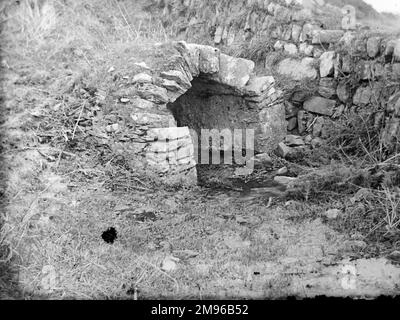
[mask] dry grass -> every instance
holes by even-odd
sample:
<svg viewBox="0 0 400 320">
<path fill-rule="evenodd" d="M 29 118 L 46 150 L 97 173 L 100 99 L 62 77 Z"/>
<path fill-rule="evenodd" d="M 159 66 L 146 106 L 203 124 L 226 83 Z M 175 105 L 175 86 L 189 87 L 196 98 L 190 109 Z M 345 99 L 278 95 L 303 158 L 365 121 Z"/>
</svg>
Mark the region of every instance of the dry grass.
<svg viewBox="0 0 400 320">
<path fill-rule="evenodd" d="M 346 213 L 341 222 L 337 224 L 338 230 L 346 230 L 351 234 L 361 232 L 368 240 L 373 242 L 380 247 L 378 254 L 398 248 L 400 233 L 399 223 L 400 215 L 400 160 L 399 145 L 397 144 L 392 152 L 385 148 L 381 139 L 381 127 L 374 126 L 373 113 L 359 111 L 355 113 L 350 113 L 340 121 L 332 122 L 329 133 L 330 137 L 325 145 L 310 152 L 305 159 L 301 159 L 303 164 L 319 165 L 313 168 L 305 166 L 298 182 L 290 193 L 292 197 L 303 199 L 313 203 L 333 203 L 339 200 L 345 208 Z M 358 200 L 359 193 L 367 195 Z M 324 162 L 329 164 L 322 166 Z"/>
<path fill-rule="evenodd" d="M 252 60 L 258 62 L 265 61 L 266 56 L 273 51 L 274 40 L 267 37 L 262 38 L 254 38 L 250 41 L 243 41 L 240 43 L 236 43 L 228 48 L 227 49 L 227 54 L 233 56 Z"/>
<path fill-rule="evenodd" d="M 16 22 L 11 26 L 18 32 L 22 34 L 26 35 L 27 38 L 35 40 L 38 39 L 42 39 L 48 36 L 54 28 L 56 24 L 57 20 L 57 15 L 54 6 L 49 3 L 45 1 L 33 0 L 25 0 L 20 3 L 18 11 L 17 9 L 11 19 Z"/>
<path fill-rule="evenodd" d="M 113 54 L 122 48 L 136 43 L 161 42 L 168 40 L 169 36 L 161 24 L 148 15 L 144 14 L 140 9 L 140 2 L 136 2 L 136 10 L 129 15 L 124 6 L 124 2 L 118 2 L 113 0 L 95 1 L 89 0 L 81 2 L 71 1 L 30 1 L 26 0 L 17 5 L 11 1 L 6 2 L 2 11 L 3 23 L 2 41 L 6 54 L 15 54 L 24 59 L 30 59 L 44 66 L 55 61 L 59 62 L 68 59 L 71 64 L 78 62 L 86 64 L 86 68 L 96 66 L 96 63 Z"/>
<path fill-rule="evenodd" d="M 25 0 L 18 4 L 14 1 L 2 1 L 0 10 L 2 54 L 2 84 L 5 89 L 2 96 L 4 103 L 2 129 L 2 182 L 8 182 L 2 188 L 0 227 L 0 298 L 18 297 L 19 288 L 15 280 L 16 272 L 29 277 L 18 279 L 23 288 L 30 288 L 38 284 L 42 270 L 41 262 L 52 263 L 50 259 L 56 259 L 54 248 L 61 248 L 66 229 L 52 230 L 49 238 L 38 236 L 36 224 L 42 217 L 42 212 L 38 211 L 44 201 L 52 201 L 65 191 L 66 185 L 60 181 L 70 175 L 75 183 L 84 185 L 90 179 L 99 181 L 100 188 L 105 179 L 111 180 L 119 166 L 110 161 L 108 168 L 95 169 L 91 166 L 96 153 L 89 157 L 75 150 L 69 152 L 74 141 L 85 138 L 80 123 L 93 106 L 93 97 L 84 85 L 86 79 L 95 77 L 93 71 L 112 65 L 121 53 L 130 54 L 139 46 L 168 40 L 168 35 L 160 22 L 146 14 L 140 9 L 144 1 L 136 1 L 128 12 L 124 2 L 110 0 L 100 1 L 55 1 Z M 70 248 L 59 262 L 66 263 L 77 256 L 76 248 Z M 138 268 L 138 275 L 142 274 L 143 269 L 152 267 L 136 261 L 133 254 L 130 268 Z M 139 187 L 143 187 L 143 183 L 134 175 L 131 180 Z M 74 277 L 79 271 L 66 270 L 66 275 Z M 58 200 L 53 205 L 57 208 L 61 202 L 68 203 L 70 199 Z M 75 295 L 71 292 L 66 295 L 85 298 L 85 293 Z"/>
<path fill-rule="evenodd" d="M 101 190 L 100 186 L 92 182 L 90 187 L 78 189 L 74 192 L 60 190 L 57 194 L 47 191 L 36 196 L 36 207 L 32 207 L 30 212 L 35 212 L 26 222 L 29 226 L 21 239 L 21 230 L 17 228 L 13 233 L 22 240 L 20 244 L 13 245 L 17 258 L 15 262 L 19 269 L 19 284 L 24 290 L 24 298 L 36 298 L 41 297 L 55 299 L 71 298 L 78 299 L 108 299 L 187 298 L 224 297 L 221 290 L 240 298 L 254 293 L 262 297 L 276 297 L 284 294 L 288 284 L 281 284 L 279 280 L 285 276 L 283 268 L 268 269 L 268 281 L 260 277 L 259 289 L 246 288 L 247 278 L 256 271 L 261 272 L 272 261 L 276 261 L 285 256 L 287 248 L 295 245 L 306 251 L 310 241 L 319 241 L 312 224 L 300 225 L 284 222 L 278 217 L 284 213 L 279 209 L 271 210 L 264 207 L 240 202 L 228 204 L 220 198 L 208 198 L 199 190 L 181 190 L 173 192 L 162 191 L 126 193 L 112 193 Z M 172 255 L 180 258 L 177 271 L 164 272 L 160 267 L 164 258 Z M 116 227 L 118 237 L 114 244 L 105 244 L 100 235 L 110 226 Z M 54 279 L 46 274 L 44 270 L 53 270 Z M 306 240 L 303 246 L 297 242 L 300 237 Z M 195 254 L 191 257 L 184 256 L 187 251 Z M 14 203 L 14 213 L 20 204 Z"/>
</svg>

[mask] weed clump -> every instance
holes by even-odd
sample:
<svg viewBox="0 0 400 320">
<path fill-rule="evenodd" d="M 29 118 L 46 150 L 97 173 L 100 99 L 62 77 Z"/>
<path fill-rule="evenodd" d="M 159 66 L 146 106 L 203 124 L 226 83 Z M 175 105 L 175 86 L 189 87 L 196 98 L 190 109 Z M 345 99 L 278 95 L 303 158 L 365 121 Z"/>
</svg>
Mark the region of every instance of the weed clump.
<svg viewBox="0 0 400 320">
<path fill-rule="evenodd" d="M 400 162 L 399 144 L 396 144 L 394 153 L 387 149 L 382 141 L 381 126 L 376 125 L 374 118 L 374 113 L 360 111 L 351 113 L 339 120 L 331 123 L 326 144 L 308 152 L 302 162 L 314 167 L 303 167 L 303 171 L 289 192 L 289 197 L 298 199 L 302 199 L 312 203 L 332 203 L 338 200 L 342 203 L 346 213 L 339 221 L 335 223 L 339 230 L 348 230 L 350 234 L 361 233 L 367 240 L 372 241 L 379 246 L 379 251 L 392 250 L 393 246 L 398 247 L 400 236 Z"/>
</svg>

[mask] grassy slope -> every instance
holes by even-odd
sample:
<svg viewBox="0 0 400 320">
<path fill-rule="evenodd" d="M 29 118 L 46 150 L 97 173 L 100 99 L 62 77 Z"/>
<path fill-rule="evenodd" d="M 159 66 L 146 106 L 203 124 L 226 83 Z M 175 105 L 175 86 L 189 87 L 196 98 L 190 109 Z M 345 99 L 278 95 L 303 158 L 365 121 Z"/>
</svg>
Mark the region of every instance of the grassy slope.
<svg viewBox="0 0 400 320">
<path fill-rule="evenodd" d="M 346 5 L 350 5 L 356 8 L 357 18 L 362 19 L 371 18 L 375 18 L 379 17 L 379 13 L 370 5 L 366 3 L 362 0 L 327 0 L 324 2 L 338 7 L 341 8 L 345 6 Z"/>
<path fill-rule="evenodd" d="M 326 0 L 325 2 L 340 8 L 344 7 L 346 5 L 352 5 L 356 10 L 356 15 L 358 22 L 364 25 L 368 26 L 373 30 L 378 30 L 386 32 L 394 32 L 398 33 L 400 29 L 399 25 L 400 17 L 395 15 L 382 13 L 377 12 L 371 5 L 367 3 L 362 0 Z"/>
<path fill-rule="evenodd" d="M 16 5 L 14 1 L 3 1 L 1 9 L 2 30 L 1 35 L 2 50 L 1 54 L 2 82 L 2 124 L 1 128 L 3 165 L 1 174 L 7 179 L 7 185 L 2 185 L 2 215 L 7 212 L 0 242 L 1 265 L 0 296 L 17 293 L 10 279 L 16 277 L 15 266 L 19 264 L 30 265 L 31 261 L 22 261 L 20 250 L 26 243 L 25 234 L 31 218 L 39 214 L 37 207 L 38 203 L 49 194 L 54 195 L 65 188 L 59 177 L 63 169 L 68 172 L 63 163 L 64 159 L 60 152 L 66 145 L 65 137 L 70 140 L 76 121 L 68 117 L 72 110 L 89 98 L 82 87 L 85 82 L 96 81 L 95 71 L 116 64 L 121 53 L 134 58 L 139 42 L 142 49 L 148 43 L 166 40 L 167 36 L 159 26 L 139 10 L 131 10 L 130 25 L 126 23 L 128 18 L 123 4 L 118 6 L 112 1 L 89 1 L 84 2 L 60 1 L 47 5 L 44 1 L 31 1 L 35 6 L 30 6 L 28 1 L 21 1 L 21 5 Z M 84 159 L 82 164 L 72 164 L 70 170 L 76 165 L 80 168 L 91 170 L 90 163 L 85 164 Z M 5 248 L 11 248 L 15 262 L 11 268 L 9 250 Z"/>
</svg>

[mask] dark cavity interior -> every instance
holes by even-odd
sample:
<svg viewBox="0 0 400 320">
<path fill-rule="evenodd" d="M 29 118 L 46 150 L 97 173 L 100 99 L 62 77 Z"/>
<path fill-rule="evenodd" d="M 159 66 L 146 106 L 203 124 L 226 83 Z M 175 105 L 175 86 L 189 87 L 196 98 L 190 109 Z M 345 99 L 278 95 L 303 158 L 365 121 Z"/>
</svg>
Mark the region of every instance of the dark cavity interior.
<svg viewBox="0 0 400 320">
<path fill-rule="evenodd" d="M 257 112 L 252 111 L 247 105 L 245 100 L 240 94 L 230 87 L 199 77 L 192 81 L 192 87 L 183 95 L 174 102 L 168 105 L 169 110 L 173 113 L 179 127 L 186 126 L 194 130 L 197 134 L 197 143 L 196 137 L 192 135 L 193 143 L 198 145 L 199 149 L 197 161 L 197 173 L 199 185 L 214 186 L 228 186 L 237 180 L 233 178 L 235 169 L 239 166 L 234 160 L 232 150 L 228 151 L 223 148 L 219 149 L 221 162 L 220 164 L 211 164 L 211 159 L 210 157 L 209 164 L 202 164 L 200 158 L 201 148 L 208 148 L 209 156 L 211 157 L 211 144 L 205 147 L 200 144 L 201 138 L 201 129 L 215 129 L 219 130 L 228 129 L 238 129 L 255 128 L 257 123 Z M 225 164 L 223 160 L 227 152 L 232 158 L 232 164 Z M 243 133 L 242 146 L 246 146 L 244 134 Z M 245 149 L 243 149 L 241 154 L 245 155 Z"/>
</svg>

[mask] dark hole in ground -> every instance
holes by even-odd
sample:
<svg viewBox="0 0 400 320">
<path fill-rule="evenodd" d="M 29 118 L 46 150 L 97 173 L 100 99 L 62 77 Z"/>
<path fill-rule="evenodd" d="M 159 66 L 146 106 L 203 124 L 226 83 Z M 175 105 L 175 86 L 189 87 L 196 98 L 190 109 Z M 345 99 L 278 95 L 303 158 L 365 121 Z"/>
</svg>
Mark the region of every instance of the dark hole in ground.
<svg viewBox="0 0 400 320">
<path fill-rule="evenodd" d="M 117 232 L 115 228 L 113 226 L 102 233 L 102 238 L 106 243 L 113 244 L 117 237 Z"/>
</svg>

